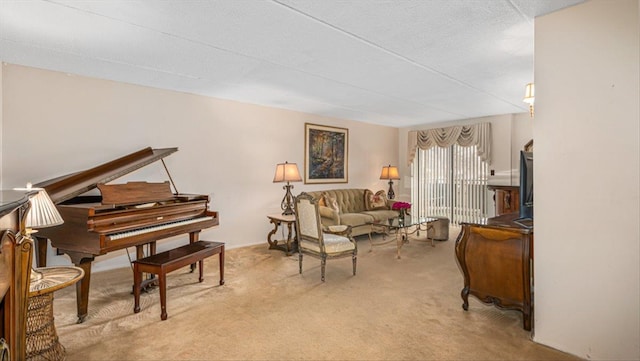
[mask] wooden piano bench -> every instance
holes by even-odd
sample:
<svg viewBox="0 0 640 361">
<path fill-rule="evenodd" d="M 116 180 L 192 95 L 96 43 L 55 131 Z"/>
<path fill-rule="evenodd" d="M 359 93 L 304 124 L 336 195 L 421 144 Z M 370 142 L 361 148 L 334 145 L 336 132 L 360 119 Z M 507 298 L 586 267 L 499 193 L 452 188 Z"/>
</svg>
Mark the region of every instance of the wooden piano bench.
<svg viewBox="0 0 640 361">
<path fill-rule="evenodd" d="M 183 246 L 137 260 L 133 262 L 134 280 L 134 296 L 135 302 L 134 309 L 134 313 L 140 312 L 140 291 L 142 280 L 142 275 L 144 272 L 158 275 L 161 306 L 161 320 L 167 320 L 166 303 L 166 274 L 178 269 L 198 262 L 199 268 L 199 282 L 203 282 L 203 259 L 219 253 L 220 285 L 224 285 L 224 252 L 225 244 L 221 242 L 198 241 Z"/>
</svg>

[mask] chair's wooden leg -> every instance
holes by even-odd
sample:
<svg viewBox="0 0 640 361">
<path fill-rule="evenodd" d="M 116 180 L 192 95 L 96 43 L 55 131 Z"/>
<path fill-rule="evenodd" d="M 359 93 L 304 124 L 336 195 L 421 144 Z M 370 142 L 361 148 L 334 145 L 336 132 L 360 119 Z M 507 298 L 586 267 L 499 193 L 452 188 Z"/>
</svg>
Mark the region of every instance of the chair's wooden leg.
<svg viewBox="0 0 640 361">
<path fill-rule="evenodd" d="M 299 250 L 299 274 L 302 274 L 302 264 L 303 256 L 301 252 Z"/>
<path fill-rule="evenodd" d="M 353 274 L 355 277 L 356 273 L 356 269 L 357 257 L 355 253 L 352 257 L 353 265 Z"/>
<path fill-rule="evenodd" d="M 204 277 L 203 276 L 203 270 L 204 262 L 205 261 L 201 260 L 198 262 L 199 272 L 199 282 L 203 282 Z"/>
<path fill-rule="evenodd" d="M 325 275 L 326 261 L 326 257 L 327 256 L 323 255 L 321 261 L 321 281 L 324 282 L 325 280 Z"/>
</svg>

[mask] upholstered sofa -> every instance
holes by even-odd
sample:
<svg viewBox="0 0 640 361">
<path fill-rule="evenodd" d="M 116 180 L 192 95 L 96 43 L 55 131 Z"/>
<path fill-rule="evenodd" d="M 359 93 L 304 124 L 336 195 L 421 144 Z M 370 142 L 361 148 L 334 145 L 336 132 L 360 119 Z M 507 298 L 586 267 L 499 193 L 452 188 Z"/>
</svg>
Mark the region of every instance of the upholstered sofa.
<svg viewBox="0 0 640 361">
<path fill-rule="evenodd" d="M 352 236 L 356 236 L 371 233 L 371 225 L 367 224 L 369 222 L 377 222 L 386 223 L 389 219 L 399 216 L 398 211 L 390 209 L 394 201 L 387 200 L 383 190 L 374 194 L 374 193 L 366 189 L 336 189 L 322 191 L 306 192 L 318 200 L 322 225 L 326 227 L 334 225 L 347 225 L 352 227 Z"/>
</svg>

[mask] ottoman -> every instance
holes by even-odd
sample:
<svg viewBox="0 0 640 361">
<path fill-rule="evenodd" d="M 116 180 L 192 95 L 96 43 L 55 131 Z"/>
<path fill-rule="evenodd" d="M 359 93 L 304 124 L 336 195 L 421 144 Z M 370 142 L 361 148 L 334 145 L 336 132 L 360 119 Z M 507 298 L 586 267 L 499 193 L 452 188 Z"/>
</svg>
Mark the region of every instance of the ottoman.
<svg viewBox="0 0 640 361">
<path fill-rule="evenodd" d="M 448 240 L 449 236 L 449 219 L 446 217 L 433 216 L 429 216 L 429 218 L 434 218 L 439 219 L 433 223 L 433 228 L 430 228 L 427 233 L 428 238 L 440 241 L 444 241 Z"/>
</svg>

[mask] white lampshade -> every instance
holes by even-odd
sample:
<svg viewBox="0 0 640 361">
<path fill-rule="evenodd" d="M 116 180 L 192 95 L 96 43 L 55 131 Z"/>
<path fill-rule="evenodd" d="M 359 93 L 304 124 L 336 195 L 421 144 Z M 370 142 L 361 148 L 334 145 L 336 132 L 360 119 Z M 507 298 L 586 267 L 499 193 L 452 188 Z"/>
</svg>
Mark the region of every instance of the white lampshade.
<svg viewBox="0 0 640 361">
<path fill-rule="evenodd" d="M 26 228 L 31 229 L 35 229 L 56 226 L 64 223 L 64 221 L 53 202 L 43 188 L 35 188 L 31 186 L 31 183 L 27 183 L 27 188 L 16 188 L 13 190 L 29 192 L 38 191 L 29 197 L 30 207 L 24 219 Z"/>
<path fill-rule="evenodd" d="M 302 181 L 298 168 L 296 163 L 290 163 L 287 162 L 278 164 L 276 170 L 274 177 L 273 182 L 297 182 Z"/>
<path fill-rule="evenodd" d="M 64 221 L 54 204 L 44 189 L 40 188 L 31 188 L 38 191 L 30 200 L 31 206 L 29 211 L 26 216 L 25 225 L 26 227 L 35 229 L 55 226 L 63 223 Z"/>
<path fill-rule="evenodd" d="M 390 166 L 384 166 L 381 173 L 380 178 L 381 180 L 385 180 L 387 179 L 392 180 L 396 180 L 400 179 L 399 174 L 398 168 L 395 166 L 388 165 Z"/>
</svg>

